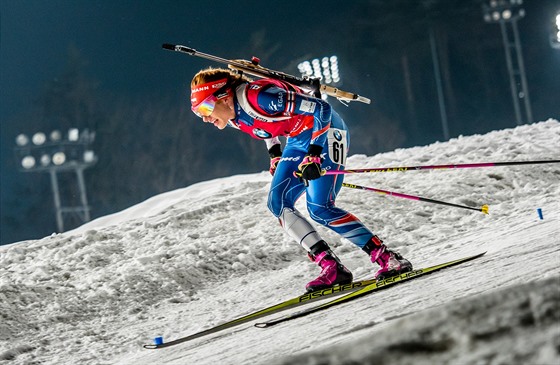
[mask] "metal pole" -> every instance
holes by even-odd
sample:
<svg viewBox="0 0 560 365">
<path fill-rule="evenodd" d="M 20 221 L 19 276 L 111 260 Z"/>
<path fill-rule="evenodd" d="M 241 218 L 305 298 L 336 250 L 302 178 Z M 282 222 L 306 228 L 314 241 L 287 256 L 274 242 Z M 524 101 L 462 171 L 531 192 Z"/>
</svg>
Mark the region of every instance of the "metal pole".
<svg viewBox="0 0 560 365">
<path fill-rule="evenodd" d="M 527 123 L 531 123 L 533 120 L 528 87 L 526 78 L 524 62 L 522 52 L 518 29 L 517 25 L 517 21 L 515 18 L 512 22 L 516 52 L 519 68 L 523 93 L 522 98 L 523 96 L 526 111 L 527 119 Z"/>
<path fill-rule="evenodd" d="M 86 191 L 83 174 L 83 169 L 81 168 L 77 168 L 76 171 L 80 194 L 81 203 L 83 208 L 83 221 L 86 222 L 90 221 L 90 215 L 87 198 Z"/>
<path fill-rule="evenodd" d="M 49 170 L 51 179 L 51 183 L 53 194 L 55 208 L 57 225 L 58 231 L 60 233 L 64 232 L 63 217 L 62 209 L 57 178 L 56 171 L 55 167 Z"/>
<path fill-rule="evenodd" d="M 445 102 L 442 85 L 439 65 L 437 49 L 435 38 L 433 32 L 433 28 L 430 28 L 430 42 L 435 76 L 438 96 L 440 113 L 442 125 L 444 140 L 450 140 L 446 111 Z"/>
<path fill-rule="evenodd" d="M 506 56 L 506 61 L 508 69 L 510 81 L 510 85 L 511 91 L 514 107 L 517 126 L 522 125 L 522 121 L 518 97 L 516 90 L 516 85 L 515 81 L 512 61 L 511 56 L 509 49 L 509 41 L 506 28 L 505 22 L 502 20 L 499 22 L 503 39 L 504 48 Z"/>
</svg>

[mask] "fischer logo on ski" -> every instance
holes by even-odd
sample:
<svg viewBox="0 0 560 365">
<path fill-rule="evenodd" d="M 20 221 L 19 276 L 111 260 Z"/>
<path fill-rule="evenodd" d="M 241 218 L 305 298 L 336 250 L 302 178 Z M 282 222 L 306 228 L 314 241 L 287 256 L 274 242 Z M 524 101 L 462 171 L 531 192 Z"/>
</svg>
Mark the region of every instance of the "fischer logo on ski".
<svg viewBox="0 0 560 365">
<path fill-rule="evenodd" d="M 323 297 L 337 293 L 341 293 L 349 290 L 362 288 L 375 282 L 375 280 L 363 280 L 365 281 L 360 281 L 342 285 L 337 285 L 333 287 L 323 289 L 307 293 L 299 297 L 300 302 L 308 301 L 314 299 Z"/>
<path fill-rule="evenodd" d="M 464 263 L 482 256 L 486 253 L 484 252 L 479 254 L 451 261 L 425 268 L 419 269 L 384 279 L 373 283 L 343 296 L 313 307 L 305 309 L 301 311 L 289 314 L 289 315 L 268 321 L 255 324 L 255 327 L 262 328 L 266 328 L 281 323 L 305 316 L 331 307 L 339 304 L 348 302 L 352 300 L 372 293 L 377 290 L 380 290 L 407 280 L 415 278 L 432 273 L 439 270 Z"/>
<path fill-rule="evenodd" d="M 416 270 L 409 272 L 404 273 L 394 276 L 385 279 L 376 283 L 377 287 L 381 287 L 385 285 L 389 285 L 395 282 L 405 280 L 425 273 L 424 270 L 420 269 L 421 270 Z"/>
<path fill-rule="evenodd" d="M 168 347 L 183 343 L 228 329 L 256 319 L 276 313 L 331 296 L 335 296 L 350 292 L 350 293 L 314 307 L 282 317 L 265 322 L 255 324 L 256 327 L 263 328 L 304 316 L 340 303 L 344 303 L 351 300 L 371 293 L 377 290 L 383 289 L 391 285 L 428 274 L 436 271 L 472 260 L 485 254 L 485 252 L 479 254 L 433 266 L 416 270 L 378 281 L 372 279 L 359 281 L 344 285 L 340 285 L 304 294 L 269 307 L 235 319 L 202 331 L 167 342 L 161 342 L 142 345 L 147 349 L 159 349 Z"/>
</svg>

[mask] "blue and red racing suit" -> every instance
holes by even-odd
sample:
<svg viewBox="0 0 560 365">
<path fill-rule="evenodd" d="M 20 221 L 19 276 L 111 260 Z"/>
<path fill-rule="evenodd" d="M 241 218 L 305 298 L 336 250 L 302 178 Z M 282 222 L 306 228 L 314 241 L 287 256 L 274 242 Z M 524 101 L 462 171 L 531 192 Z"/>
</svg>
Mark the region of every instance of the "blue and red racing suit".
<svg viewBox="0 0 560 365">
<path fill-rule="evenodd" d="M 255 138 L 265 140 L 269 149 L 275 144 L 280 144 L 279 136 L 287 137 L 285 148 L 272 180 L 268 200 L 268 208 L 280 221 L 285 230 L 308 251 L 315 244 L 321 240 L 315 229 L 294 207 L 296 200 L 306 191 L 307 207 L 310 217 L 316 222 L 333 230 L 361 248 L 374 236 L 354 215 L 335 206 L 335 199 L 342 185 L 344 175 L 325 175 L 318 179 L 309 181 L 307 188 L 301 180 L 293 175 L 304 157 L 308 152 L 310 144 L 322 146 L 322 168 L 329 170 L 344 169 L 349 143 L 349 135 L 346 124 L 327 102 L 306 94 L 300 89 L 290 84 L 269 78 L 239 85 L 235 91 L 234 102 L 236 114 L 235 118 L 229 121 L 229 125 L 246 133 Z"/>
</svg>

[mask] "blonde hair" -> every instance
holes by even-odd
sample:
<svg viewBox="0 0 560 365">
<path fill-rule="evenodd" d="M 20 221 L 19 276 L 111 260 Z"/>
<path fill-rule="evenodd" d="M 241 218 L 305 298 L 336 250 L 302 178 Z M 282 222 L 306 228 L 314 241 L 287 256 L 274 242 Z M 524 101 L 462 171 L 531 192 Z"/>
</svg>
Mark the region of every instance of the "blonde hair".
<svg viewBox="0 0 560 365">
<path fill-rule="evenodd" d="M 209 67 L 198 72 L 193 78 L 191 82 L 191 88 L 206 83 L 219 80 L 227 77 L 227 85 L 231 86 L 232 89 L 239 85 L 239 84 L 252 81 L 250 79 L 235 71 L 227 69 L 219 68 L 215 68 Z"/>
</svg>

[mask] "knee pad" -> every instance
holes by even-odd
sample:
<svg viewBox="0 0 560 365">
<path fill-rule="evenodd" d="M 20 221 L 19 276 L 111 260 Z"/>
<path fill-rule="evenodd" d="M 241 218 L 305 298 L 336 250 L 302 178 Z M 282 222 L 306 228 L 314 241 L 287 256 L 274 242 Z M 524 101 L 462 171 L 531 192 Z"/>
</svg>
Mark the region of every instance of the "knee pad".
<svg viewBox="0 0 560 365">
<path fill-rule="evenodd" d="M 297 210 L 285 208 L 279 216 L 279 220 L 282 226 L 289 235 L 304 247 L 309 252 L 311 247 L 321 240 L 321 239 L 315 229 Z"/>
</svg>

